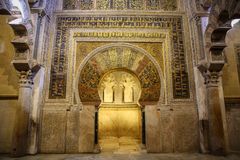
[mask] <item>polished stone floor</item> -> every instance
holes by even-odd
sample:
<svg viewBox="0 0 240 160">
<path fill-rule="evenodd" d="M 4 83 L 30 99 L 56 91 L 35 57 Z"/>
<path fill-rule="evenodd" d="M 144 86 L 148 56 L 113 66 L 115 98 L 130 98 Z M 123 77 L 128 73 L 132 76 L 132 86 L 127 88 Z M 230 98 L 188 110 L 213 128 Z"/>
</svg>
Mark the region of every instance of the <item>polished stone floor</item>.
<svg viewBox="0 0 240 160">
<path fill-rule="evenodd" d="M 6 156 L 8 155 L 0 155 L 0 160 L 240 160 L 240 155 L 229 155 L 225 157 L 221 156 L 217 156 L 198 154 L 152 154 L 142 153 L 138 152 L 140 153 L 123 154 L 125 153 L 119 154 L 102 153 L 100 154 L 40 154 L 33 156 L 27 156 L 20 158 L 10 158 Z"/>
</svg>

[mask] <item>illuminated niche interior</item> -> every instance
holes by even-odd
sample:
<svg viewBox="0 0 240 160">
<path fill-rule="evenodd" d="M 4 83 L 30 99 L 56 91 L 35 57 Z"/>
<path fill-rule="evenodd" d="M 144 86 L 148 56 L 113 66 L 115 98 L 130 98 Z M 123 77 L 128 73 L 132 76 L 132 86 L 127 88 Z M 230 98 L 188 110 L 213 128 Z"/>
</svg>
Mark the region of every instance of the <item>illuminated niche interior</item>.
<svg viewBox="0 0 240 160">
<path fill-rule="evenodd" d="M 105 74 L 101 80 L 99 86 L 99 94 L 102 102 L 100 106 L 99 113 L 99 123 L 98 121 L 99 129 L 98 135 L 99 137 L 99 143 L 103 151 L 106 150 L 117 150 L 125 148 L 125 149 L 138 150 L 141 139 L 141 111 L 138 101 L 140 97 L 141 91 L 141 86 L 139 81 L 137 77 L 133 74 L 125 70 L 114 70 Z"/>
<path fill-rule="evenodd" d="M 126 71 L 122 70 L 116 70 L 108 73 L 104 75 L 100 82 L 99 89 L 99 94 L 103 105 L 104 104 L 131 104 L 137 104 L 140 97 L 141 89 L 140 83 L 137 77 L 134 75 Z"/>
</svg>

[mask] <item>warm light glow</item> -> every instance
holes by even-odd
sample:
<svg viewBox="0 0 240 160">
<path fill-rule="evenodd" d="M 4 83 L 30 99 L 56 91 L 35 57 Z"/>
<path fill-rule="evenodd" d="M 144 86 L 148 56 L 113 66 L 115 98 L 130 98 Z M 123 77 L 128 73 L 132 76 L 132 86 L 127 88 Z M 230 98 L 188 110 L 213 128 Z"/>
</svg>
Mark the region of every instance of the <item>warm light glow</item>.
<svg viewBox="0 0 240 160">
<path fill-rule="evenodd" d="M 108 73 L 104 75 L 100 83 L 99 88 L 99 94 L 103 103 L 118 104 L 123 104 L 128 103 L 137 104 L 140 97 L 141 89 L 140 83 L 137 77 L 123 70 L 117 70 Z"/>
<path fill-rule="evenodd" d="M 234 19 L 233 21 L 232 19 L 231 26 L 234 27 L 240 20 L 240 19 Z"/>
<path fill-rule="evenodd" d="M 98 133 L 99 139 L 99 143 L 103 151 L 109 149 L 114 150 L 126 146 L 137 149 L 138 148 L 141 136 L 141 110 L 138 104 L 138 101 L 140 97 L 141 89 L 140 83 L 137 77 L 130 73 L 124 70 L 115 70 L 105 74 L 100 82 L 99 87 L 99 94 L 101 98 L 102 102 L 100 106 L 98 120 L 98 126 L 99 128 Z"/>
</svg>

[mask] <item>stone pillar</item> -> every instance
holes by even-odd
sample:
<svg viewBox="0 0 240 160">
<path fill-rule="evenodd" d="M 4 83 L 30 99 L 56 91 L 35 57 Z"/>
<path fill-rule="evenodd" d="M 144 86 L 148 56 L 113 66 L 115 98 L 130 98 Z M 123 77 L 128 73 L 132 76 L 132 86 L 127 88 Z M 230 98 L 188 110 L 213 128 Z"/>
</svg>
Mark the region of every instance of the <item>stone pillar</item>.
<svg viewBox="0 0 240 160">
<path fill-rule="evenodd" d="M 199 126 L 199 133 L 200 149 L 202 153 L 207 153 L 209 152 L 208 139 L 208 127 L 209 129 L 208 122 L 208 112 L 207 103 L 207 99 L 206 92 L 207 94 L 206 86 L 204 83 L 204 78 L 201 73 L 196 66 L 195 68 L 194 66 L 195 85 L 196 89 L 196 95 L 198 108 Z"/>
<path fill-rule="evenodd" d="M 30 114 L 29 130 L 29 139 L 28 154 L 36 154 L 38 151 L 38 144 L 39 128 L 40 116 L 40 112 L 42 104 L 43 98 L 44 98 L 42 93 L 43 93 L 44 82 L 45 74 L 45 69 L 43 68 L 41 68 L 38 73 L 34 76 L 34 84 L 33 91 L 32 104 Z"/>
<path fill-rule="evenodd" d="M 193 33 L 197 38 L 195 44 L 199 44 L 195 46 L 199 53 L 195 55 L 197 56 L 195 60 L 196 61 L 196 65 L 194 68 L 195 85 L 196 89 L 196 95 L 198 108 L 199 124 L 199 133 L 200 149 L 202 153 L 207 153 L 209 152 L 208 145 L 208 114 L 207 103 L 206 98 L 207 100 L 206 93 L 206 87 L 204 84 L 204 78 L 198 68 L 199 63 L 206 61 L 206 52 L 204 46 L 204 40 L 205 24 L 207 20 L 204 14 L 199 14 L 198 12 L 194 14 L 193 19 L 195 23 L 196 33 L 198 34 Z"/>
<path fill-rule="evenodd" d="M 199 51 L 198 60 L 202 60 L 205 59 L 205 55 L 204 44 L 204 35 L 203 35 L 205 31 L 204 30 L 202 27 L 203 27 L 202 20 L 204 18 L 198 15 L 194 15 L 194 17 L 193 17 L 195 21 L 196 25 L 197 33 L 199 33 L 195 36 L 198 36 L 199 46 Z"/>
<path fill-rule="evenodd" d="M 19 84 L 20 82 L 19 91 L 19 95 L 18 104 L 19 104 L 16 110 L 16 118 L 13 135 L 12 146 L 12 155 L 15 156 L 21 156 L 26 154 L 27 153 L 28 143 L 28 135 L 29 135 L 28 131 L 29 117 L 30 109 L 32 102 L 32 89 L 33 83 L 32 74 L 29 70 L 29 72 L 21 72 L 20 75 L 20 79 Z"/>
<path fill-rule="evenodd" d="M 209 71 L 205 74 L 204 74 L 207 91 L 207 103 L 208 107 L 209 127 L 209 148 L 211 153 L 218 155 L 222 155 L 226 154 L 226 144 L 223 121 L 225 117 L 223 112 L 222 111 L 222 107 L 224 107 L 224 104 L 220 104 L 224 101 L 221 100 L 222 96 L 220 95 L 219 88 L 219 72 L 209 72 Z"/>
</svg>

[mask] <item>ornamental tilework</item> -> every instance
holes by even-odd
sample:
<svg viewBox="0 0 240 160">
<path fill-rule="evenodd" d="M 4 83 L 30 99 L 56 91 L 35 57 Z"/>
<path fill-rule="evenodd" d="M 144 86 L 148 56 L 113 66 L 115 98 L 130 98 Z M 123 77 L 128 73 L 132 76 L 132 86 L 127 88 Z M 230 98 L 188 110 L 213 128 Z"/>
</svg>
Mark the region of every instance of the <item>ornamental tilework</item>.
<svg viewBox="0 0 240 160">
<path fill-rule="evenodd" d="M 50 84 L 49 93 L 49 98 L 55 99 L 59 98 L 63 99 L 66 98 L 66 89 L 67 65 L 67 58 L 66 43 L 69 38 L 67 32 L 69 29 L 78 28 L 100 28 L 104 29 L 111 28 L 131 28 L 135 29 L 139 28 L 144 29 L 168 29 L 171 33 L 172 49 L 173 47 L 172 56 L 172 70 L 173 92 L 173 97 L 178 99 L 185 98 L 189 98 L 189 84 L 188 73 L 186 64 L 183 34 L 182 17 L 180 16 L 137 16 L 139 17 L 131 16 L 93 16 L 58 16 L 57 19 L 56 33 L 54 50 L 53 51 L 53 60 L 51 68 Z M 101 36 L 112 36 L 109 34 L 105 34 Z M 113 36 L 108 38 L 114 38 Z M 129 36 L 129 41 L 131 38 Z"/>
</svg>

